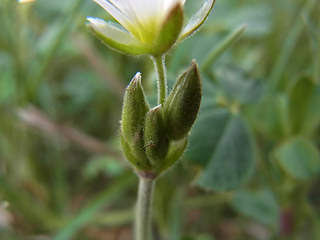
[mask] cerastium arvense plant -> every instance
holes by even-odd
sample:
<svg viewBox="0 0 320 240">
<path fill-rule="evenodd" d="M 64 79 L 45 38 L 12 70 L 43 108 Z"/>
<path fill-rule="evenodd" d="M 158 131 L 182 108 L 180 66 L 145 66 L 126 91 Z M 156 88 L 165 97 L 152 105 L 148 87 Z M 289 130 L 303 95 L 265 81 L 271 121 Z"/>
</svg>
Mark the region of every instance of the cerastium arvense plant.
<svg viewBox="0 0 320 240">
<path fill-rule="evenodd" d="M 132 79 L 125 92 L 121 123 L 121 140 L 123 152 L 139 177 L 140 181 L 138 195 L 135 224 L 135 240 L 148 240 L 152 238 L 150 230 L 151 226 L 150 221 L 152 196 L 155 180 L 166 170 L 173 166 L 185 151 L 188 141 L 189 132 L 196 118 L 201 103 L 201 82 L 197 63 L 193 61 L 185 72 L 179 76 L 171 92 L 167 95 L 167 85 L 165 63 L 166 53 L 175 45 L 190 35 L 200 27 L 206 19 L 214 4 L 214 0 L 199 1 L 199 8 L 188 22 L 184 22 L 184 8 L 185 0 L 94 0 L 118 21 L 118 24 L 91 17 L 88 18 L 88 25 L 99 38 L 110 47 L 127 54 L 136 55 L 150 55 L 158 75 L 158 106 L 151 109 L 147 101 L 141 82 L 141 74 L 137 73 Z"/>
</svg>

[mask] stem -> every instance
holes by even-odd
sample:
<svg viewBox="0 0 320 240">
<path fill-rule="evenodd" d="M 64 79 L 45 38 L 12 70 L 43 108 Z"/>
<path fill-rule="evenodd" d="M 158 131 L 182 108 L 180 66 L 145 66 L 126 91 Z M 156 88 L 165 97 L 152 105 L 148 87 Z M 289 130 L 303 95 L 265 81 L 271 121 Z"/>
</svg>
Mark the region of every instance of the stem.
<svg viewBox="0 0 320 240">
<path fill-rule="evenodd" d="M 294 51 L 299 38 L 303 30 L 303 22 L 298 18 L 294 18 L 296 19 L 296 21 L 292 27 L 291 27 L 285 42 L 275 62 L 270 75 L 269 80 L 270 84 L 269 85 L 269 92 L 274 93 L 277 89 L 282 76 L 285 71 L 289 61 Z M 307 18 L 310 14 L 310 12 L 314 9 L 314 5 L 318 2 L 315 0 L 310 0 L 305 3 L 305 5 L 301 11 L 301 14 L 307 16 Z"/>
<path fill-rule="evenodd" d="M 151 207 L 154 185 L 154 180 L 147 179 L 142 177 L 140 177 L 139 184 L 138 197 L 137 201 L 135 229 L 135 240 L 150 240 L 152 239 L 151 234 Z"/>
<path fill-rule="evenodd" d="M 209 69 L 215 60 L 220 56 L 229 48 L 234 44 L 243 36 L 244 32 L 247 28 L 247 24 L 241 24 L 234 30 L 216 47 L 211 51 L 209 53 L 202 63 L 201 64 L 201 70 L 205 72 Z"/>
<path fill-rule="evenodd" d="M 157 70 L 158 75 L 158 79 L 157 83 L 158 89 L 158 104 L 163 104 L 166 98 L 167 92 L 167 81 L 166 76 L 165 59 L 165 55 L 158 57 L 153 57 L 153 59 L 156 72 Z"/>
</svg>

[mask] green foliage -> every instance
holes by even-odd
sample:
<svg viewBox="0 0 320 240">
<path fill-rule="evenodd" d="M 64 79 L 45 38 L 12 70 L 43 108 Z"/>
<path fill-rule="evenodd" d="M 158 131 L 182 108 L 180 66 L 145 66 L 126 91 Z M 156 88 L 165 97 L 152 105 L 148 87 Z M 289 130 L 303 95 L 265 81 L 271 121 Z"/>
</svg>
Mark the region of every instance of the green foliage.
<svg viewBox="0 0 320 240">
<path fill-rule="evenodd" d="M 261 223 L 271 227 L 275 229 L 278 227 L 279 215 L 279 206 L 276 198 L 270 190 L 264 189 L 260 189 L 259 191 L 253 192 L 242 190 L 237 191 L 234 196 L 232 200 L 232 204 L 237 211 L 245 216 L 253 219 Z"/>
<path fill-rule="evenodd" d="M 300 131 L 305 121 L 306 115 L 309 109 L 310 102 L 316 86 L 312 79 L 307 77 L 302 77 L 293 82 L 289 89 L 288 97 L 289 104 L 288 109 L 291 128 L 291 132 L 294 134 Z"/>
<path fill-rule="evenodd" d="M 239 115 L 233 114 L 226 110 L 220 109 L 203 114 L 199 118 L 190 142 L 189 157 L 195 161 L 201 163 L 205 168 L 197 180 L 197 183 L 204 188 L 218 191 L 234 189 L 240 186 L 244 181 L 248 179 L 253 167 L 254 155 L 252 137 L 249 132 L 242 119 Z M 213 124 L 214 123 L 209 131 L 206 126 Z"/>
<path fill-rule="evenodd" d="M 293 139 L 277 148 L 274 153 L 275 157 L 279 162 L 282 168 L 291 176 L 295 178 L 304 180 L 309 179 L 319 174 L 320 170 L 320 155 L 318 150 L 315 144 L 305 139 L 301 139 L 297 138 L 298 139 Z"/>
<path fill-rule="evenodd" d="M 75 216 L 73 218 L 70 222 L 66 223 L 60 231 L 56 235 L 54 239 L 57 240 L 65 240 L 69 239 L 89 222 L 94 220 L 94 218 L 100 210 L 108 205 L 108 202 L 111 202 L 112 199 L 120 194 L 123 194 L 122 189 L 131 183 L 132 183 L 133 177 L 131 174 L 127 174 L 115 180 L 115 183 L 108 189 L 103 192 L 99 193 L 99 195 L 94 197 L 92 201 L 90 202 Z"/>
</svg>

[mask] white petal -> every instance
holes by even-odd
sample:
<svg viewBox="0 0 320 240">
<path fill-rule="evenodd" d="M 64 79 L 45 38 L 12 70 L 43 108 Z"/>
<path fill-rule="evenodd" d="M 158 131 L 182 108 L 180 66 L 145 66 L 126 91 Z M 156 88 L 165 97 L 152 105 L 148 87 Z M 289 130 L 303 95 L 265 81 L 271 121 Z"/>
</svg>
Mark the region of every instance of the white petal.
<svg viewBox="0 0 320 240">
<path fill-rule="evenodd" d="M 162 14 L 165 15 L 177 4 L 179 3 L 183 6 L 185 2 L 185 0 L 166 0 L 162 1 L 159 2 L 162 2 Z"/>
<path fill-rule="evenodd" d="M 123 29 L 122 29 L 113 23 L 104 21 L 105 20 L 89 17 L 88 16 L 89 25 L 92 29 L 105 43 L 114 48 L 126 53 L 135 54 L 146 54 L 150 50 L 148 46 L 144 44 L 136 38 L 131 34 Z"/>
<path fill-rule="evenodd" d="M 201 26 L 208 16 L 215 2 L 215 0 L 206 0 L 203 4 L 202 6 L 197 12 L 189 21 L 187 25 L 184 29 L 181 34 L 180 39 L 181 40 L 185 39 L 187 37 L 195 31 Z"/>
<path fill-rule="evenodd" d="M 137 18 L 136 5 L 130 0 L 111 0 L 107 1 L 109 2 L 117 8 L 125 15 L 126 15 L 129 20 L 133 23 L 135 23 L 137 22 Z"/>
<path fill-rule="evenodd" d="M 120 9 L 118 5 L 114 4 L 114 2 L 119 2 L 117 1 L 99 0 L 92 0 L 94 1 L 102 7 L 111 15 L 124 27 L 128 30 L 132 27 L 132 21 L 130 18 L 130 16 L 126 15 L 125 12 L 122 11 L 122 9 Z"/>
<path fill-rule="evenodd" d="M 108 12 L 123 26 L 130 32 L 134 35 L 140 39 L 142 39 L 145 31 L 145 25 L 150 24 L 150 16 L 154 15 L 149 9 L 156 10 L 160 10 L 153 5 L 150 4 L 154 1 L 142 0 L 93 0 L 101 6 Z M 157 0 L 156 0 L 156 3 L 162 2 Z"/>
<path fill-rule="evenodd" d="M 118 6 L 121 11 L 125 13 L 130 19 L 134 25 L 142 30 L 143 30 L 145 26 L 150 24 L 150 21 L 157 22 L 161 22 L 163 16 L 162 12 L 163 13 L 161 5 L 162 5 L 162 1 L 158 0 L 113 0 L 114 4 Z"/>
<path fill-rule="evenodd" d="M 108 0 L 130 19 L 130 20 L 136 24 L 143 25 L 151 19 L 157 19 L 160 23 L 162 20 L 167 14 L 170 9 L 179 2 L 183 5 L 186 0 Z"/>
<path fill-rule="evenodd" d="M 151 1 L 150 1 L 145 4 L 143 0 L 138 1 L 136 0 L 110 0 L 110 2 L 120 10 L 123 14 L 127 16 L 127 17 L 130 21 L 129 31 L 132 31 L 132 27 L 133 28 L 139 33 L 132 33 L 135 35 L 140 35 L 141 37 L 143 27 L 148 20 L 146 17 L 145 19 L 146 13 L 150 12 L 148 8 Z"/>
</svg>

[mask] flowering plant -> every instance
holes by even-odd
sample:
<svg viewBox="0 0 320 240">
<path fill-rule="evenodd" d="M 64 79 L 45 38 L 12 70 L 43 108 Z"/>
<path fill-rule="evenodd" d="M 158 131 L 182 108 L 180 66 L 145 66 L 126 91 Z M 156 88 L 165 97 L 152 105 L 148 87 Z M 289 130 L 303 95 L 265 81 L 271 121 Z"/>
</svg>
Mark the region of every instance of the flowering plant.
<svg viewBox="0 0 320 240">
<path fill-rule="evenodd" d="M 125 93 L 122 112 L 121 129 L 121 143 L 124 154 L 136 172 L 140 179 L 137 205 L 135 237 L 136 240 L 149 240 L 151 235 L 150 226 L 150 207 L 155 179 L 166 170 L 173 166 L 185 151 L 188 142 L 189 132 L 195 121 L 201 103 L 201 81 L 197 63 L 193 61 L 188 68 L 177 80 L 168 97 L 165 63 L 165 56 L 174 44 L 186 38 L 198 29 L 206 19 L 216 0 L 206 0 L 199 4 L 200 8 L 184 27 L 184 8 L 185 0 L 94 0 L 115 18 L 119 23 L 109 22 L 96 18 L 88 17 L 88 25 L 99 38 L 109 46 L 124 53 L 136 55 L 151 55 L 158 75 L 158 106 L 151 109 L 147 101 L 141 82 L 141 74 L 137 73 L 128 86 Z"/>
</svg>

